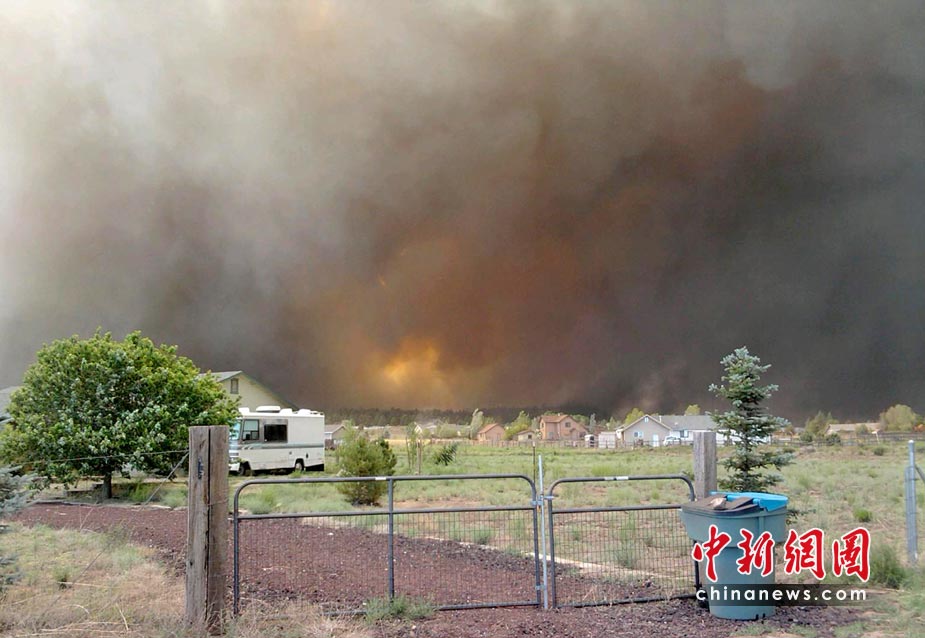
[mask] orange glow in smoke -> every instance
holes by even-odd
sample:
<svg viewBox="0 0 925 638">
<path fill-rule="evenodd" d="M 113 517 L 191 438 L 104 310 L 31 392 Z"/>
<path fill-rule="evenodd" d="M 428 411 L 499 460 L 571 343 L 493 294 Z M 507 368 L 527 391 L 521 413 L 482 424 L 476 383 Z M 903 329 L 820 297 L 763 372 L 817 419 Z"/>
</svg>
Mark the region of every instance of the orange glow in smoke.
<svg viewBox="0 0 925 638">
<path fill-rule="evenodd" d="M 382 368 L 382 374 L 389 382 L 397 386 L 401 386 L 411 381 L 420 382 L 424 380 L 436 380 L 440 375 L 437 367 L 439 360 L 439 352 L 432 343 L 413 340 L 406 340 L 401 346 L 398 353 L 391 358 Z"/>
</svg>

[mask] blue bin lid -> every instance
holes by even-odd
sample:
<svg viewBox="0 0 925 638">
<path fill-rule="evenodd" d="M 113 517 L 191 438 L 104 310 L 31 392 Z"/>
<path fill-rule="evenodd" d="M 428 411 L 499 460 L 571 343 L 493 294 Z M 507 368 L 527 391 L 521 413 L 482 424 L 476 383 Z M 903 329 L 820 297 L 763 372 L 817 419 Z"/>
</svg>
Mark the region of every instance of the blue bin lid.
<svg viewBox="0 0 925 638">
<path fill-rule="evenodd" d="M 748 497 L 752 498 L 754 502 L 767 511 L 771 511 L 782 508 L 787 506 L 788 502 L 788 497 L 778 494 L 754 492 L 731 492 L 726 494 L 727 502 L 742 497 Z"/>
</svg>

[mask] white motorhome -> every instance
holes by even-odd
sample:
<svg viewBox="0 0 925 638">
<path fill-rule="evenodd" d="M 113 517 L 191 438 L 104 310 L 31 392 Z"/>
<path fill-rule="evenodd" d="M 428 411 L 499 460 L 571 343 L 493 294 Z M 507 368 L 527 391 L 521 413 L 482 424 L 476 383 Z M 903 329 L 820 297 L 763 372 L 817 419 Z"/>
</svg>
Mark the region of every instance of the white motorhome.
<svg viewBox="0 0 925 638">
<path fill-rule="evenodd" d="M 296 410 L 282 409 L 278 406 L 259 406 L 254 412 L 246 408 L 239 408 L 240 416 L 231 427 L 229 451 L 229 472 L 247 475 L 262 470 L 300 470 L 310 468 L 324 469 L 324 413 L 304 409 Z"/>
</svg>

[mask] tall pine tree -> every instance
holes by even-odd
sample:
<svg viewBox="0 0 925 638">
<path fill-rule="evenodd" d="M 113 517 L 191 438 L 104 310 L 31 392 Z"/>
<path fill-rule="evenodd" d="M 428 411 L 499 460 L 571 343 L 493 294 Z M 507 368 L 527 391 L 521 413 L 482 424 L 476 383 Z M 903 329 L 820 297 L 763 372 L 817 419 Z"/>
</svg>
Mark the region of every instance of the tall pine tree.
<svg viewBox="0 0 925 638">
<path fill-rule="evenodd" d="M 721 377 L 722 385 L 711 385 L 709 389 L 718 397 L 731 402 L 731 409 L 723 413 L 708 413 L 716 423 L 719 431 L 734 442 L 735 447 L 731 456 L 722 462 L 729 472 L 729 476 L 718 484 L 721 488 L 732 491 L 765 491 L 782 481 L 780 473 L 764 471 L 772 467 L 778 470 L 792 462 L 792 455 L 770 449 L 768 443 L 772 434 L 777 430 L 788 425 L 788 420 L 770 415 L 762 404 L 779 388 L 775 385 L 760 385 L 761 375 L 769 369 L 771 365 L 762 365 L 759 358 L 750 354 L 743 346 L 721 360 L 726 373 Z"/>
</svg>

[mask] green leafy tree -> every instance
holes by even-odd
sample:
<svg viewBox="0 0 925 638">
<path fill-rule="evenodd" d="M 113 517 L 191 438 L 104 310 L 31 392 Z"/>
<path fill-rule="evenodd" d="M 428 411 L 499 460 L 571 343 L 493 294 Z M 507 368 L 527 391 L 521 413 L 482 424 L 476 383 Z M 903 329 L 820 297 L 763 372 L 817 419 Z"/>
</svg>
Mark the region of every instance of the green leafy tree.
<svg viewBox="0 0 925 638">
<path fill-rule="evenodd" d="M 485 420 L 483 412 L 481 410 L 475 409 L 472 414 L 469 427 L 469 438 L 475 438 L 478 432 L 485 424 Z"/>
<path fill-rule="evenodd" d="M 396 457 L 385 438 L 372 441 L 361 432 L 354 431 L 348 434 L 344 442 L 337 448 L 338 476 L 345 477 L 393 476 L 397 461 Z M 337 490 L 355 505 L 368 505 L 377 504 L 388 488 L 385 481 L 370 481 L 368 482 L 346 482 L 337 484 Z"/>
<path fill-rule="evenodd" d="M 769 369 L 771 365 L 761 365 L 758 357 L 752 355 L 743 346 L 721 360 L 726 373 L 721 378 L 723 385 L 711 385 L 709 389 L 718 397 L 730 401 L 732 410 L 722 413 L 707 413 L 716 422 L 718 431 L 734 441 L 734 452 L 722 462 L 729 472 L 729 477 L 720 483 L 720 488 L 735 491 L 764 491 L 780 482 L 782 478 L 779 474 L 764 471 L 772 467 L 778 470 L 792 461 L 792 456 L 769 449 L 766 443 L 773 432 L 789 424 L 785 419 L 769 415 L 762 404 L 779 388 L 775 385 L 759 385 L 761 375 Z"/>
<path fill-rule="evenodd" d="M 831 413 L 826 413 L 819 411 L 812 417 L 806 421 L 804 431 L 814 437 L 818 437 L 824 435 L 830 424 L 838 422 Z"/>
<path fill-rule="evenodd" d="M 898 404 L 889 408 L 880 415 L 880 422 L 886 431 L 908 432 L 913 430 L 915 426 L 922 418 L 918 415 L 907 405 Z"/>
<path fill-rule="evenodd" d="M 199 369 L 188 359 L 177 355 L 175 346 L 157 345 L 136 331 L 119 342 L 108 333 L 96 332 L 92 338 L 82 340 L 75 336 L 46 344 L 37 354 L 37 361 L 27 370 L 21 388 L 12 394 L 9 411 L 16 426 L 6 428 L 0 444 L 0 455 L 9 463 L 28 465 L 37 475 L 69 485 L 82 477 L 103 477 L 105 498 L 111 498 L 113 474 L 124 474 L 128 465 L 143 471 L 162 472 L 178 461 L 187 447 L 189 425 L 230 423 L 236 415 L 236 404 L 211 375 L 199 375 Z"/>
<path fill-rule="evenodd" d="M 646 414 L 640 409 L 635 407 L 625 416 L 623 423 L 626 424 L 630 424 Z"/>
<path fill-rule="evenodd" d="M 684 412 L 684 415 L 695 416 L 701 414 L 701 407 L 697 404 L 691 404 L 687 406 Z"/>
<path fill-rule="evenodd" d="M 531 429 L 532 425 L 532 419 L 523 411 L 520 412 L 517 418 L 509 424 L 505 431 L 504 440 L 512 440 L 520 433 Z"/>
</svg>

